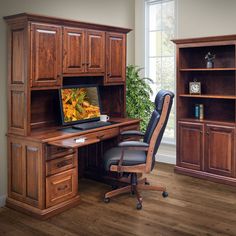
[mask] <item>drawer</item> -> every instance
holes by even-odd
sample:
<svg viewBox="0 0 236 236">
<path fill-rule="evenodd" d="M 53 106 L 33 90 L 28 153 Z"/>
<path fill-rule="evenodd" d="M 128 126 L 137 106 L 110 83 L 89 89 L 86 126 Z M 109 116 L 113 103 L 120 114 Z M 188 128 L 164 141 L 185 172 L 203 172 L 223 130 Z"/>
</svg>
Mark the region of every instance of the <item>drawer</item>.
<svg viewBox="0 0 236 236">
<path fill-rule="evenodd" d="M 133 125 L 129 125 L 120 127 L 120 133 L 124 131 L 131 130 L 140 130 L 139 125 L 140 124 L 131 124 Z"/>
<path fill-rule="evenodd" d="M 73 154 L 63 157 L 51 160 L 46 162 L 46 174 L 47 176 L 50 175 L 62 172 L 63 171 L 74 168 L 76 165 L 77 167 L 77 156 L 74 154 Z"/>
<path fill-rule="evenodd" d="M 111 128 L 113 129 L 109 129 L 101 131 L 100 131 L 90 134 L 83 135 L 85 136 L 83 137 L 90 138 L 96 138 L 100 140 L 103 140 L 111 138 L 119 135 L 119 128 Z"/>
<path fill-rule="evenodd" d="M 51 176 L 46 178 L 46 206 L 47 208 L 57 204 L 61 202 L 63 202 L 77 195 L 78 189 L 78 177 L 77 168 L 75 168 L 70 170 Z"/>
<path fill-rule="evenodd" d="M 74 149 L 72 148 L 68 148 L 62 147 L 51 145 L 46 145 L 46 160 L 50 160 L 63 156 L 74 153 Z"/>
</svg>

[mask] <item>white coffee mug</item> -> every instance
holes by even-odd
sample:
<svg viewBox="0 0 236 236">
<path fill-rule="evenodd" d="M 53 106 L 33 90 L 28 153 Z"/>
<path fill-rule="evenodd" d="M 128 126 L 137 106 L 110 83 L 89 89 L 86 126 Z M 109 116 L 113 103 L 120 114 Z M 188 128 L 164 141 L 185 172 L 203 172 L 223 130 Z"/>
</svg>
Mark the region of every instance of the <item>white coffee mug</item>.
<svg viewBox="0 0 236 236">
<path fill-rule="evenodd" d="M 109 116 L 105 115 L 100 115 L 100 121 L 107 122 L 109 120 Z"/>
</svg>

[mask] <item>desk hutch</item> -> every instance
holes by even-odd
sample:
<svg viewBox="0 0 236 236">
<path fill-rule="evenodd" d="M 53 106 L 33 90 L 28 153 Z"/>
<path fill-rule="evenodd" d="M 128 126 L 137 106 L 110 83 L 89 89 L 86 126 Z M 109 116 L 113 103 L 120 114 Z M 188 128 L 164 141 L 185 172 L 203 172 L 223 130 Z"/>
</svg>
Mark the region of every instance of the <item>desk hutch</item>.
<svg viewBox="0 0 236 236">
<path fill-rule="evenodd" d="M 123 28 L 107 26 L 23 13 L 17 15 L 4 17 L 8 25 L 8 152 L 8 191 L 7 206 L 41 218 L 45 218 L 62 211 L 77 204 L 80 198 L 78 192 L 78 176 L 87 176 L 101 180 L 104 174 L 101 163 L 101 157 L 104 151 L 117 143 L 120 131 L 139 128 L 139 120 L 125 119 L 126 92 L 125 88 L 126 60 L 126 34 L 131 30 Z M 80 84 L 98 84 L 101 97 L 102 113 L 108 114 L 115 123 L 110 126 L 84 131 L 73 130 L 71 127 L 63 128 L 60 123 L 59 102 L 58 89 L 66 85 L 78 85 Z M 87 138 L 84 143 L 75 143 L 74 139 L 82 136 Z"/>
<path fill-rule="evenodd" d="M 236 35 L 228 35 L 230 36 L 207 37 L 201 38 L 173 40 L 177 47 L 176 51 L 177 61 L 177 153 L 177 164 L 175 168 L 176 172 L 236 186 L 236 159 L 235 150 L 236 145 L 235 140 L 236 110 Z M 201 83 L 202 92 L 198 95 L 193 95 L 189 94 L 189 82 L 196 80 Z M 204 119 L 201 120 L 194 118 L 194 108 L 195 104 L 203 104 L 204 108 Z M 206 67 L 205 55 L 209 52 L 216 55 L 213 69 Z"/>
</svg>

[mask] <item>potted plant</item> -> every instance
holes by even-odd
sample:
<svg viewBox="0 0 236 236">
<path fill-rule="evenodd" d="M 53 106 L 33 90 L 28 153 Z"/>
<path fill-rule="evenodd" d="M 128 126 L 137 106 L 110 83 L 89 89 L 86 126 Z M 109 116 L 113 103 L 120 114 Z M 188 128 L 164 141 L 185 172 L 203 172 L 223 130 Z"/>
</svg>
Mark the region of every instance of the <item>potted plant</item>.
<svg viewBox="0 0 236 236">
<path fill-rule="evenodd" d="M 149 78 L 141 78 L 140 75 L 140 71 L 143 69 L 139 67 L 134 65 L 129 65 L 127 66 L 126 75 L 126 108 L 127 116 L 131 118 L 140 118 L 141 120 L 140 127 L 141 131 L 145 131 L 151 114 L 154 108 L 154 103 L 149 99 L 153 92 L 149 84 L 154 82 Z"/>
</svg>

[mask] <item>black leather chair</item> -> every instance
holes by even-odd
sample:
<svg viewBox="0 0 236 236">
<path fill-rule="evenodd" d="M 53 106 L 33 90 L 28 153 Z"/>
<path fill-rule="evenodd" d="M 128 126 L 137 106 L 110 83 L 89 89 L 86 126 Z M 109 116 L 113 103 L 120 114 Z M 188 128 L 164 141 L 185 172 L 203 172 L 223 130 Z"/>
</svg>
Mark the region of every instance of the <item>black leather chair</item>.
<svg viewBox="0 0 236 236">
<path fill-rule="evenodd" d="M 150 173 L 154 167 L 155 161 L 155 156 L 159 147 L 168 119 L 172 105 L 174 96 L 172 92 L 165 90 L 160 90 L 156 96 L 155 101 L 155 109 L 152 114 L 145 134 L 139 131 L 126 131 L 121 133 L 122 136 L 126 136 L 143 137 L 143 141 L 126 141 L 119 143 L 118 147 L 111 148 L 103 155 L 104 167 L 108 171 L 118 172 L 130 177 L 120 179 L 123 181 L 125 180 L 130 183 L 124 187 L 119 188 L 106 193 L 104 200 L 107 204 L 110 200 L 110 198 L 122 193 L 129 192 L 136 194 L 138 200 L 137 209 L 142 209 L 142 198 L 138 190 L 153 190 L 162 191 L 163 198 L 168 196 L 168 194 L 165 187 L 161 186 L 150 186 L 146 178 L 139 178 L 138 175 L 142 175 L 144 173 Z"/>
</svg>

